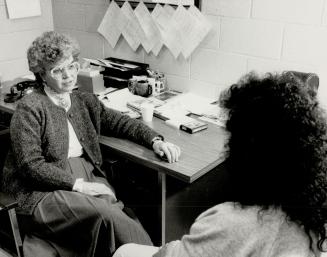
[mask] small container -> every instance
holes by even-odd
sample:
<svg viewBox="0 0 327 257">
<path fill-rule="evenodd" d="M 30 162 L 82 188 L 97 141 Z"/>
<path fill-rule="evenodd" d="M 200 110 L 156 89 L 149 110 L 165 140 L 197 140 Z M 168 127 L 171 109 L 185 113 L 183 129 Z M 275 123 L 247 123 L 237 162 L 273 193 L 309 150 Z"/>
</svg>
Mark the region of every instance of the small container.
<svg viewBox="0 0 327 257">
<path fill-rule="evenodd" d="M 129 80 L 128 84 L 128 88 L 130 92 L 136 95 L 147 97 L 151 95 L 152 95 L 152 87 L 147 80 L 141 80 L 133 79 L 133 78 Z"/>
</svg>

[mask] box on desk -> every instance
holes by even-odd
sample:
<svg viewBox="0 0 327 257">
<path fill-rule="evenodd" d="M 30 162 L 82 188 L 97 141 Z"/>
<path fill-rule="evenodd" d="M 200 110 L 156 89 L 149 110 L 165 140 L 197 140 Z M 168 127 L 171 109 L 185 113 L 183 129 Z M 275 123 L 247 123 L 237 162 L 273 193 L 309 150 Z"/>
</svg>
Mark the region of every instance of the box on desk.
<svg viewBox="0 0 327 257">
<path fill-rule="evenodd" d="M 102 75 L 97 71 L 85 71 L 81 70 L 78 75 L 77 78 L 77 82 L 79 86 L 79 90 L 85 91 L 97 94 L 98 93 L 103 92 L 105 89 L 104 84 L 104 80 Z"/>
</svg>

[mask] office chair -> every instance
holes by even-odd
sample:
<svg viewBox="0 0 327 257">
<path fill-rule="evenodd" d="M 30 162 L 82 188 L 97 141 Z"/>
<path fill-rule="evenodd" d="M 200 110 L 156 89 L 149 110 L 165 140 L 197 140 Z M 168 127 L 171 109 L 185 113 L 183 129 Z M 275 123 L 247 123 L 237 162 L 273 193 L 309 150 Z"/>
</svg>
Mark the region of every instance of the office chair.
<svg viewBox="0 0 327 257">
<path fill-rule="evenodd" d="M 23 257 L 23 251 L 21 235 L 20 233 L 16 215 L 15 208 L 17 206 L 17 202 L 13 198 L 6 194 L 2 192 L 0 187 L 0 240 L 0 247 L 7 251 L 11 254 L 15 254 L 19 257 Z M 0 155 L 0 178 L 1 176 L 4 163 L 7 153 L 9 149 L 10 142 L 9 129 L 5 128 L 0 131 L 0 140 L 1 144 Z"/>
</svg>

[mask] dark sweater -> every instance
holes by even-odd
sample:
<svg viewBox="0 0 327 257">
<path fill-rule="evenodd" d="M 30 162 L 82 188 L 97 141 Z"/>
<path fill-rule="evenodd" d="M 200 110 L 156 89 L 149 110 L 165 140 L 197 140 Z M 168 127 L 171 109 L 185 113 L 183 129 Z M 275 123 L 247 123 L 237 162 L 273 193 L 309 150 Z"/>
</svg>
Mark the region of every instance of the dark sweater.
<svg viewBox="0 0 327 257">
<path fill-rule="evenodd" d="M 2 190 L 15 197 L 18 202 L 17 213 L 26 214 L 31 214 L 35 206 L 47 192 L 58 190 L 66 190 L 71 191 L 74 183 L 72 175 L 66 172 L 69 139 L 67 118 L 69 119 L 82 146 L 87 157 L 99 172 L 106 176 L 101 169 L 102 159 L 99 143 L 99 134 L 126 138 L 150 148 L 152 139 L 158 134 L 143 123 L 106 107 L 92 94 L 78 91 L 74 91 L 71 95 L 71 106 L 67 113 L 64 109 L 54 104 L 48 97 L 42 89 L 26 96 L 20 101 L 12 118 L 10 128 L 12 150 L 9 151 L 3 172 Z"/>
</svg>

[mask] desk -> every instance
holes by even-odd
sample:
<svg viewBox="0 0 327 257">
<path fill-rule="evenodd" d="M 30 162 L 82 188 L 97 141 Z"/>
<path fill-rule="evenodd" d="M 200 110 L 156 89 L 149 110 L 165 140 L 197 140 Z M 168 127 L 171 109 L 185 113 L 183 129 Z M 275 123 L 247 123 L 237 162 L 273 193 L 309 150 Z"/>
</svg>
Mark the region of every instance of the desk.
<svg viewBox="0 0 327 257">
<path fill-rule="evenodd" d="M 154 118 L 152 122 L 147 124 L 152 128 L 164 136 L 166 141 L 172 142 L 180 146 L 182 154 L 178 162 L 170 164 L 161 160 L 150 150 L 127 140 L 111 137 L 101 137 L 100 142 L 105 146 L 115 153 L 134 162 L 138 163 L 158 172 L 158 179 L 161 196 L 161 242 L 165 243 L 166 240 L 177 239 L 172 236 L 166 234 L 168 225 L 172 223 L 168 221 L 173 219 L 176 213 L 176 209 L 170 211 L 170 218 L 167 217 L 168 205 L 174 209 L 172 205 L 181 205 L 180 201 L 186 202 L 184 198 L 181 194 L 187 195 L 192 194 L 194 200 L 194 192 L 181 193 L 175 200 L 173 195 L 167 203 L 167 175 L 187 183 L 192 183 L 214 168 L 223 161 L 222 153 L 226 134 L 223 129 L 209 123 L 208 129 L 195 134 L 189 134 L 182 131 L 169 127 L 161 120 Z M 193 191 L 199 191 L 208 182 L 202 181 L 193 187 Z M 181 234 L 183 231 L 176 233 Z"/>
<path fill-rule="evenodd" d="M 203 176 L 215 168 L 223 161 L 222 154 L 226 136 L 224 130 L 212 124 L 205 130 L 195 134 L 190 134 L 168 126 L 161 120 L 155 118 L 148 125 L 164 136 L 166 141 L 172 142 L 180 146 L 182 153 L 179 162 L 170 164 L 162 160 L 155 155 L 153 151 L 127 140 L 118 138 L 101 136 L 100 142 L 104 148 L 118 155 L 149 168 L 154 171 L 158 172 L 158 177 L 160 197 L 161 221 L 161 242 L 165 243 L 166 239 L 168 240 L 177 239 L 172 235 L 167 235 L 167 225 L 172 223 L 178 210 L 174 205 L 177 201 L 180 208 L 182 200 L 185 206 L 189 203 L 184 199 L 190 197 L 200 204 L 202 196 L 201 193 L 210 194 L 208 183 L 211 183 L 213 188 L 217 188 L 217 184 L 220 186 L 224 183 L 218 180 L 223 178 L 218 178 L 214 175 Z M 167 175 L 176 179 L 182 182 L 184 186 L 180 187 L 179 194 L 167 196 Z M 3 102 L 3 96 L 0 101 L 0 110 L 11 113 L 15 111 L 15 104 L 8 104 Z M 177 235 L 188 231 L 184 229 L 183 231 L 177 232 Z M 190 217 L 190 221 L 187 223 L 192 223 L 194 217 Z M 202 187 L 206 187 L 204 191 L 200 191 Z M 186 185 L 192 184 L 192 189 Z M 183 215 L 179 215 L 181 220 L 183 220 Z"/>
<path fill-rule="evenodd" d="M 2 111 L 6 113 L 13 114 L 15 110 L 16 106 L 16 103 L 5 103 L 3 99 L 4 98 L 0 96 L 0 111 Z"/>
<path fill-rule="evenodd" d="M 2 83 L 2 92 L 0 94 L 0 111 L 2 111 L 6 113 L 13 114 L 15 110 L 16 106 L 16 103 L 5 103 L 4 100 L 4 94 L 9 93 L 10 91 L 10 87 L 15 83 L 10 81 L 8 82 L 6 82 Z"/>
<path fill-rule="evenodd" d="M 169 164 L 169 163 L 163 161 L 154 154 L 152 150 L 147 149 L 137 144 L 127 140 L 112 137 L 100 136 L 100 142 L 115 152 L 133 161 L 158 171 L 164 175 L 169 175 L 174 177 L 187 183 L 191 183 L 215 167 L 222 162 L 222 154 L 224 143 L 226 136 L 224 130 L 215 125 L 209 124 L 209 128 L 193 135 L 166 125 L 161 119 L 154 118 L 152 122 L 146 124 L 165 137 L 165 141 L 172 142 L 180 147 L 182 152 L 181 158 L 178 162 Z"/>
</svg>

